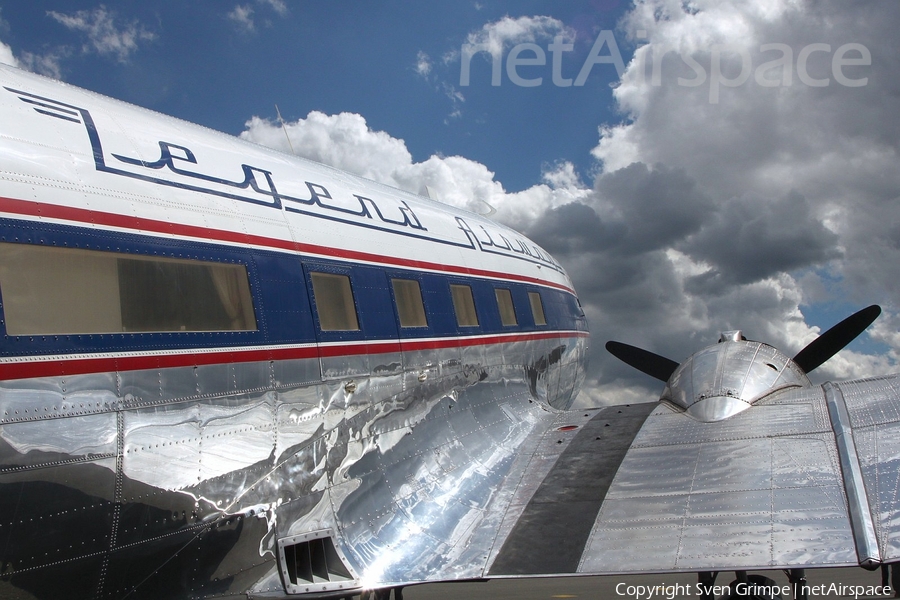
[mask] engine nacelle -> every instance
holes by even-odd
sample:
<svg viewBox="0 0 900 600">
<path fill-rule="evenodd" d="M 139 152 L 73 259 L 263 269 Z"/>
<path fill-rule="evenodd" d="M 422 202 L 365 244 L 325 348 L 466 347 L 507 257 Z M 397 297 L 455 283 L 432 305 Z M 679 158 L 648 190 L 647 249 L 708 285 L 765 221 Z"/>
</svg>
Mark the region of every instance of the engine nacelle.
<svg viewBox="0 0 900 600">
<path fill-rule="evenodd" d="M 750 407 L 753 403 L 777 390 L 811 385 L 809 378 L 793 360 L 772 346 L 759 342 L 745 340 L 739 330 L 722 333 L 719 343 L 699 351 L 678 366 L 668 379 L 661 398 L 685 410 L 690 417 L 702 422 L 712 422 L 726 419 Z"/>
</svg>

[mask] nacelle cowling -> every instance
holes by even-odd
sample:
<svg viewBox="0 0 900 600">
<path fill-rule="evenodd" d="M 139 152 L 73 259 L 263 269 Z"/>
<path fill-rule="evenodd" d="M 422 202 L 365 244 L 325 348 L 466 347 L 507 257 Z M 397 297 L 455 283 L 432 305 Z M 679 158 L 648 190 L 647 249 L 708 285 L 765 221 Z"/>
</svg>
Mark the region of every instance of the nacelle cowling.
<svg viewBox="0 0 900 600">
<path fill-rule="evenodd" d="M 708 347 L 692 355 L 677 368 L 668 379 L 660 400 L 669 402 L 686 411 L 689 416 L 701 422 L 721 421 L 747 409 L 755 402 L 777 390 L 811 385 L 809 378 L 793 360 L 775 348 L 764 343 L 745 340 L 739 330 L 722 333 L 719 344 Z"/>
</svg>

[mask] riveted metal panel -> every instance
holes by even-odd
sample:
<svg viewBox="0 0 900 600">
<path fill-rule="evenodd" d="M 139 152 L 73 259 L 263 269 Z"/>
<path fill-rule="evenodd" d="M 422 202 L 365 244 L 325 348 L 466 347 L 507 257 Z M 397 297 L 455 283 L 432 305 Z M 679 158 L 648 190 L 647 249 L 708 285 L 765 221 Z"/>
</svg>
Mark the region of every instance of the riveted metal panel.
<svg viewBox="0 0 900 600">
<path fill-rule="evenodd" d="M 321 356 L 320 360 L 322 377 L 327 380 L 358 377 L 364 377 L 371 373 L 370 357 L 365 354 L 359 354 L 348 356 Z"/>
<path fill-rule="evenodd" d="M 162 399 L 168 399 L 163 396 L 160 386 L 160 372 L 156 370 L 136 370 L 117 373 L 118 388 L 118 396 L 129 405 L 140 405 L 154 403 Z M 193 369 L 191 369 L 191 378 L 192 382 L 184 384 L 175 390 L 171 392 L 171 398 L 177 398 L 183 393 L 190 397 L 199 393 L 197 381 Z"/>
<path fill-rule="evenodd" d="M 273 368 L 273 373 L 274 385 L 278 388 L 289 388 L 300 385 L 315 383 L 321 379 L 321 367 L 318 359 L 292 359 L 290 360 L 284 360 L 274 361 Z"/>
<path fill-rule="evenodd" d="M 626 571 L 676 570 L 766 567 L 778 565 L 855 564 L 857 559 L 833 433 L 820 427 L 822 392 L 814 388 L 801 392 L 792 392 L 771 403 L 758 404 L 726 421 L 703 424 L 661 407 L 650 416 L 621 466 L 595 523 L 579 572 L 599 572 L 615 563 L 623 550 L 630 558 Z M 657 546 L 649 544 L 638 554 L 622 546 L 626 530 L 650 531 L 666 528 L 674 538 L 657 537 Z"/>
<path fill-rule="evenodd" d="M 33 380 L 0 382 L 0 424 L 42 420 L 52 418 L 84 415 L 114 410 L 117 404 L 112 377 L 83 377 L 76 376 L 69 378 L 58 377 Z M 91 382 L 106 386 L 94 389 L 85 388 Z"/>
<path fill-rule="evenodd" d="M 900 559 L 900 512 L 896 505 L 900 483 L 900 416 L 897 400 L 900 385 L 897 376 L 864 381 L 840 383 L 839 388 L 844 398 L 850 420 L 862 478 L 865 485 L 882 559 L 888 561 Z"/>
<path fill-rule="evenodd" d="M 229 392 L 238 394 L 259 391 L 271 388 L 273 383 L 272 374 L 272 368 L 269 361 L 260 361 L 256 362 L 248 362 L 234 363 L 230 365 L 231 377 L 230 388 Z"/>
<path fill-rule="evenodd" d="M 680 523 L 653 522 L 627 523 L 607 523 L 593 535 L 578 567 L 578 571 L 591 573 L 642 570 L 648 562 L 647 557 L 652 555 L 659 564 L 670 565 L 677 565 L 678 544 L 674 543 L 660 544 L 660 540 L 677 540 L 683 534 Z"/>
<path fill-rule="evenodd" d="M 66 418 L 47 418 L 40 420 L 4 424 L 0 441 L 0 475 L 24 470 L 111 457 L 116 456 L 117 440 L 116 417 L 113 413 L 97 414 Z"/>
<path fill-rule="evenodd" d="M 197 391 L 199 395 L 207 397 L 222 396 L 234 390 L 233 370 L 233 366 L 229 364 L 198 365 L 195 370 L 197 381 Z"/>
<path fill-rule="evenodd" d="M 104 458 L 85 462 L 50 464 L 38 469 L 24 469 L 0 474 L 0 560 L 5 566 L 7 576 L 28 571 L 42 566 L 77 561 L 108 550 L 113 541 L 115 514 L 115 458 Z M 35 532 L 36 523 L 40 525 L 42 534 Z"/>
<path fill-rule="evenodd" d="M 841 382 L 839 386 L 845 401 L 851 421 L 852 427 L 859 428 L 888 423 L 900 422 L 900 403 L 896 402 L 900 394 L 900 377 L 892 376 L 857 382 Z"/>
<path fill-rule="evenodd" d="M 158 373 L 158 387 L 159 391 L 158 398 L 153 399 L 146 396 L 145 401 L 151 401 L 155 400 L 164 401 L 175 399 L 186 399 L 194 397 L 198 395 L 198 382 L 196 368 L 192 367 L 180 367 L 161 369 Z"/>
<path fill-rule="evenodd" d="M 752 411 L 748 410 L 719 423 L 717 427 L 710 427 L 703 423 L 689 419 L 684 419 L 682 414 L 661 408 L 639 435 L 635 442 L 636 447 L 674 446 L 703 442 L 730 441 L 740 439 L 758 439 L 773 436 L 799 435 L 831 430 L 829 426 L 820 420 L 812 402 L 784 404 L 757 404 Z"/>
</svg>

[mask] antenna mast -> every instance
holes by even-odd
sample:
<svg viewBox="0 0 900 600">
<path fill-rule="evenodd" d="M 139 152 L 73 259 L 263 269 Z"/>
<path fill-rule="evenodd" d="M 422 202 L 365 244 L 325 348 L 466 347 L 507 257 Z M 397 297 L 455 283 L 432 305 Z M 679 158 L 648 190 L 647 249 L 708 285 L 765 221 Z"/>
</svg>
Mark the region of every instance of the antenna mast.
<svg viewBox="0 0 900 600">
<path fill-rule="evenodd" d="M 283 119 L 277 104 L 275 104 L 276 113 L 279 121 L 286 137 L 288 144 L 292 154 L 296 156 L 296 154 L 294 150 L 286 129 L 285 123 Z"/>
</svg>

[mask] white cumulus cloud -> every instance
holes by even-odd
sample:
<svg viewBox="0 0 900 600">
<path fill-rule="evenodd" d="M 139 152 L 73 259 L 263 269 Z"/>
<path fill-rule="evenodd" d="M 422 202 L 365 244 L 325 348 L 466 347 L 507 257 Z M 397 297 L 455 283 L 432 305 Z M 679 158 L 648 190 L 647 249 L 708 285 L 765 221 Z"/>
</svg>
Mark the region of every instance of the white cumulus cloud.
<svg viewBox="0 0 900 600">
<path fill-rule="evenodd" d="M 622 120 L 598 124 L 600 135 L 593 153 L 599 164 L 593 186 L 585 186 L 570 162 L 547 165 L 540 184 L 514 194 L 507 191 L 488 166 L 459 156 L 435 155 L 416 163 L 403 141 L 370 129 L 361 115 L 312 113 L 286 127 L 297 153 L 418 194 L 432 188 L 442 201 L 483 213 L 494 207 L 493 217 L 526 233 L 560 259 L 572 277 L 591 325 L 594 341 L 584 403 L 653 400 L 663 387 L 610 357 L 601 347 L 607 339 L 618 339 L 679 360 L 716 341 L 721 330 L 742 329 L 748 338 L 766 341 L 792 355 L 822 332 L 814 320 L 818 307 L 882 304 L 887 312 L 873 330 L 872 339 L 890 348 L 883 356 L 844 351 L 815 372 L 818 379 L 868 376 L 889 371 L 900 356 L 900 337 L 894 333 L 900 316 L 900 124 L 894 116 L 900 112 L 900 60 L 895 51 L 900 29 L 900 4 L 848 5 L 834 0 L 812 4 L 786 0 L 751 3 L 705 0 L 638 0 L 622 22 L 624 33 L 639 45 L 614 92 Z M 550 17 L 505 17 L 469 34 L 467 41 L 501 54 L 511 44 L 566 35 L 565 25 Z M 288 151 L 283 130 L 273 122 L 255 118 L 248 122 L 243 137 Z"/>
<path fill-rule="evenodd" d="M 427 186 L 440 201 L 484 214 L 495 208 L 504 219 L 525 226 L 549 206 L 558 206 L 589 192 L 576 186 L 571 163 L 557 167 L 561 174 L 550 171 L 544 175 L 554 186 L 543 184 L 515 194 L 508 193 L 485 165 L 460 156 L 432 156 L 422 162 L 415 162 L 404 141 L 393 137 L 385 132 L 371 130 L 361 115 L 350 113 L 329 115 L 314 110 L 306 118 L 285 124 L 284 131 L 279 123 L 255 117 L 248 121 L 242 138 L 287 152 L 293 151 L 298 155 L 339 168 L 364 177 L 425 196 Z M 285 136 L 285 130 L 291 141 L 290 147 Z"/>
<path fill-rule="evenodd" d="M 0 41 L 0 63 L 1 63 L 13 66 L 19 66 L 18 62 L 14 56 L 11 48 L 6 44 Z"/>
<path fill-rule="evenodd" d="M 432 65 L 431 60 L 427 53 L 420 51 L 417 54 L 416 67 L 416 71 L 419 75 L 424 77 L 430 74 L 432 69 Z"/>
<path fill-rule="evenodd" d="M 555 35 L 565 34 L 570 37 L 573 35 L 560 20 L 547 16 L 525 16 L 514 18 L 506 16 L 499 20 L 485 24 L 482 28 L 469 34 L 466 41 L 467 45 L 482 47 L 493 57 L 500 57 L 508 47 L 520 43 L 533 42 L 544 39 L 552 39 Z"/>
<path fill-rule="evenodd" d="M 898 161 L 898 98 L 896 45 L 900 11 L 893 3 L 852 7 L 838 2 L 806 3 L 783 0 L 760 2 L 639 0 L 624 21 L 625 32 L 640 45 L 613 93 L 624 118 L 621 123 L 604 125 L 594 155 L 603 165 L 592 206 L 610 231 L 621 217 L 622 240 L 641 240 L 642 231 L 651 233 L 637 249 L 626 241 L 595 253 L 593 263 L 611 270 L 633 268 L 587 300 L 597 310 L 594 332 L 644 346 L 678 360 L 715 338 L 715 331 L 741 327 L 751 336 L 795 353 L 821 331 L 808 323 L 818 303 L 885 306 L 889 323 L 900 306 L 900 171 Z M 872 335 L 892 348 L 885 357 L 845 351 L 824 365 L 817 377 L 856 377 L 888 372 L 899 341 L 881 328 Z M 597 375 L 599 383 L 628 380 L 627 368 L 606 360 Z M 629 289 L 645 296 L 638 316 L 626 302 L 641 302 Z M 662 256 L 650 241 L 663 238 L 667 253 Z M 589 296 L 600 282 L 584 275 Z M 661 214 L 670 225 L 656 230 L 652 225 Z M 629 261 L 615 259 L 615 252 L 630 249 Z M 653 186 L 651 174 L 656 172 L 664 182 Z"/>
<path fill-rule="evenodd" d="M 156 34 L 146 29 L 135 21 L 127 23 L 116 23 L 115 14 L 107 10 L 105 6 L 101 5 L 93 10 L 81 10 L 71 14 L 67 14 L 54 11 L 47 12 L 50 17 L 71 30 L 81 32 L 87 36 L 87 41 L 83 47 L 83 52 L 95 52 L 104 56 L 110 56 L 121 62 L 126 62 L 131 54 L 137 50 L 140 43 L 156 40 Z"/>
<path fill-rule="evenodd" d="M 14 55 L 10 46 L 1 41 L 0 42 L 0 63 L 18 67 L 19 66 L 18 62 Z M 5 23 L 0 16 L 0 27 L 5 27 Z"/>
<path fill-rule="evenodd" d="M 230 20 L 242 31 L 251 32 L 255 31 L 255 23 L 253 19 L 254 8 L 249 5 L 236 5 L 232 10 L 227 13 L 227 18 Z"/>
</svg>

